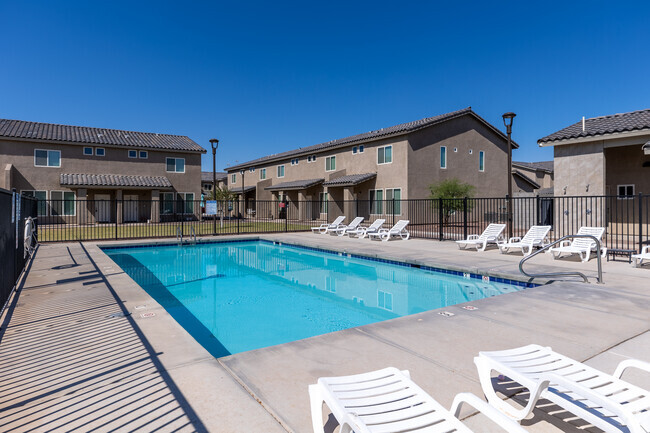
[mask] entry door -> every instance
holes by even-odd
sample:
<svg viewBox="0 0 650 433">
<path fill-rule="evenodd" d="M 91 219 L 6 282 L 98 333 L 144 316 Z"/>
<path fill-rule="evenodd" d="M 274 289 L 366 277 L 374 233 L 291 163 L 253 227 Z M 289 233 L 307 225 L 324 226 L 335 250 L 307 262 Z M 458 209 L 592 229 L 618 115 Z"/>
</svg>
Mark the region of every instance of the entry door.
<svg viewBox="0 0 650 433">
<path fill-rule="evenodd" d="M 110 194 L 94 194 L 95 206 L 95 219 L 99 222 L 110 222 L 111 216 L 111 207 Z"/>
<path fill-rule="evenodd" d="M 138 195 L 123 195 L 124 203 L 124 222 L 138 222 Z"/>
</svg>

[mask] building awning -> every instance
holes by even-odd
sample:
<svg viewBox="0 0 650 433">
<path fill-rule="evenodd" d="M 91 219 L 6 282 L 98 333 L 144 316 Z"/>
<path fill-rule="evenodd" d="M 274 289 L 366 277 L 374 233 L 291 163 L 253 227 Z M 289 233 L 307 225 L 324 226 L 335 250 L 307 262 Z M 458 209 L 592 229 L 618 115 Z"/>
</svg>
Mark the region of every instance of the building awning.
<svg viewBox="0 0 650 433">
<path fill-rule="evenodd" d="M 101 174 L 60 174 L 60 185 L 71 187 L 86 187 L 109 188 L 152 188 L 163 189 L 172 188 L 172 184 L 169 179 L 163 176 L 149 176 L 127 175 Z"/>
<path fill-rule="evenodd" d="M 377 174 L 375 173 L 368 173 L 364 174 L 353 174 L 340 177 L 330 180 L 324 183 L 323 186 L 334 187 L 339 187 L 354 186 L 375 178 Z"/>
<path fill-rule="evenodd" d="M 309 179 L 307 180 L 301 180 L 285 182 L 274 185 L 269 186 L 265 188 L 265 190 L 274 191 L 300 190 L 302 190 L 322 183 L 325 179 Z"/>
<path fill-rule="evenodd" d="M 240 187 L 233 187 L 228 190 L 232 193 L 239 194 L 243 193 L 242 192 L 242 188 Z M 244 186 L 244 193 L 247 193 L 256 190 L 256 186 L 254 185 L 250 186 Z"/>
</svg>

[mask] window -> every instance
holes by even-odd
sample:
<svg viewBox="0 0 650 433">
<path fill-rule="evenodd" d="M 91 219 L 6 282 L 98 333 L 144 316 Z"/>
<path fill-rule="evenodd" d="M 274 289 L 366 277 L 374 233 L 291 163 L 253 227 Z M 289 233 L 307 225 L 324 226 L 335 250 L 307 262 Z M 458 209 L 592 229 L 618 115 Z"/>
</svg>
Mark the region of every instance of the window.
<svg viewBox="0 0 650 433">
<path fill-rule="evenodd" d="M 231 177 L 231 183 L 234 184 L 237 182 L 237 178 L 236 174 L 232 174 Z"/>
<path fill-rule="evenodd" d="M 480 151 L 479 154 L 479 170 L 480 172 L 484 172 L 484 166 L 485 162 L 484 159 L 485 155 L 484 151 Z"/>
<path fill-rule="evenodd" d="M 401 215 L 401 188 L 386 188 L 386 198 L 387 214 Z M 394 203 L 394 209 L 392 208 Z M 393 199 L 395 200 L 393 203 Z"/>
<path fill-rule="evenodd" d="M 446 169 L 447 167 L 447 156 L 446 152 L 447 148 L 445 146 L 441 146 L 440 151 L 440 168 L 442 169 Z"/>
<path fill-rule="evenodd" d="M 61 152 L 56 150 L 42 150 L 36 149 L 34 152 L 34 165 L 41 167 L 61 167 Z"/>
<path fill-rule="evenodd" d="M 262 180 L 266 179 L 266 168 L 264 168 L 260 170 L 260 180 Z"/>
<path fill-rule="evenodd" d="M 184 173 L 185 171 L 185 159 L 183 158 L 166 158 L 166 171 L 169 172 Z"/>
<path fill-rule="evenodd" d="M 60 191 L 50 191 L 51 207 L 51 215 L 54 216 L 64 215 L 65 216 L 74 216 L 76 213 L 75 199 L 76 199 L 74 192 Z"/>
<path fill-rule="evenodd" d="M 284 177 L 285 173 L 285 166 L 283 165 L 281 165 L 277 167 L 277 177 L 280 178 Z"/>
<path fill-rule="evenodd" d="M 137 158 L 137 151 L 135 150 L 129 150 L 128 153 L 128 158 Z"/>
<path fill-rule="evenodd" d="M 160 210 L 161 214 L 173 214 L 175 210 L 174 192 L 165 192 L 161 194 Z"/>
<path fill-rule="evenodd" d="M 212 184 L 210 183 L 205 183 L 204 185 L 203 183 L 202 189 L 207 191 L 211 191 L 212 189 Z"/>
<path fill-rule="evenodd" d="M 385 309 L 391 311 L 393 310 L 393 297 L 392 293 L 381 291 L 383 290 L 378 290 L 377 304 L 379 308 Z"/>
<path fill-rule="evenodd" d="M 363 153 L 364 151 L 364 147 L 365 146 L 361 145 L 359 147 L 359 153 Z"/>
<path fill-rule="evenodd" d="M 370 214 L 381 215 L 383 212 L 383 190 L 369 190 L 370 210 Z"/>
<path fill-rule="evenodd" d="M 92 156 L 93 154 L 93 148 L 91 147 L 84 147 L 83 150 L 83 154 L 88 156 Z"/>
<path fill-rule="evenodd" d="M 327 214 L 328 212 L 328 193 L 324 193 L 322 192 L 320 193 L 319 194 L 319 205 L 320 213 L 323 214 Z"/>
<path fill-rule="evenodd" d="M 628 199 L 633 198 L 635 194 L 634 189 L 635 191 L 635 187 L 634 183 L 629 185 L 619 185 L 617 186 L 618 194 L 618 198 L 621 199 Z"/>
<path fill-rule="evenodd" d="M 95 148 L 95 155 L 98 156 L 105 156 L 105 149 L 103 148 Z"/>
<path fill-rule="evenodd" d="M 254 173 L 255 171 L 255 167 L 250 167 L 249 170 L 250 173 Z"/>
<path fill-rule="evenodd" d="M 194 212 L 194 193 L 178 193 L 178 198 L 179 204 L 177 208 L 180 212 L 182 210 L 183 213 L 190 214 Z"/>
<path fill-rule="evenodd" d="M 388 145 L 390 146 L 385 146 L 377 148 L 377 164 L 385 164 L 392 163 L 392 145 Z"/>
<path fill-rule="evenodd" d="M 357 154 L 358 150 L 358 149 L 355 145 L 352 149 L 352 153 L 355 154 Z"/>
<path fill-rule="evenodd" d="M 142 159 L 148 159 L 148 151 L 139 151 L 139 158 Z"/>
<path fill-rule="evenodd" d="M 293 159 L 291 159 L 291 163 L 292 167 L 294 165 L 298 165 L 299 159 L 297 158 Z"/>
<path fill-rule="evenodd" d="M 336 157 L 334 156 L 329 156 L 331 157 L 326 157 L 325 164 L 325 171 L 334 171 L 336 168 Z"/>
<path fill-rule="evenodd" d="M 47 216 L 47 191 L 41 191 L 25 190 L 20 192 L 26 196 L 33 197 L 37 199 L 37 216 Z"/>
<path fill-rule="evenodd" d="M 316 160 L 316 156 L 314 155 L 310 155 L 312 156 L 308 156 L 308 161 L 309 163 L 317 161 Z"/>
</svg>

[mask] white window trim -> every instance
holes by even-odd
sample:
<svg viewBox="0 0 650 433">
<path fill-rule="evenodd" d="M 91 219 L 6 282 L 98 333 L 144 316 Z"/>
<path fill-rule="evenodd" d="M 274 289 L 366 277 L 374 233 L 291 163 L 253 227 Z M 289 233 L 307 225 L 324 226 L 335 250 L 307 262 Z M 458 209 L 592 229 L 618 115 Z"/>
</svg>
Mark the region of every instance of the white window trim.
<svg viewBox="0 0 650 433">
<path fill-rule="evenodd" d="M 359 155 L 360 153 L 364 153 L 365 147 L 364 145 L 359 145 L 358 147 L 358 151 Z"/>
<path fill-rule="evenodd" d="M 370 215 L 379 216 L 384 215 L 385 213 L 383 207 L 384 207 L 385 199 L 385 194 L 384 189 L 378 188 L 380 189 L 369 189 L 368 192 L 368 197 L 369 207 L 368 211 Z M 375 191 L 373 192 L 381 191 L 382 193 L 382 199 L 380 200 L 375 199 L 375 201 L 380 201 L 381 203 L 381 213 L 372 213 L 372 207 L 371 192 Z"/>
<path fill-rule="evenodd" d="M 34 149 L 34 167 L 53 168 L 60 168 L 62 160 L 61 155 L 61 151 L 59 150 L 45 149 Z M 47 161 L 48 161 L 48 165 L 37 165 L 36 162 L 36 152 L 39 151 L 43 151 L 48 152 Z M 59 154 L 59 165 L 57 166 L 53 166 L 49 165 L 49 152 L 58 152 Z"/>
<path fill-rule="evenodd" d="M 254 173 L 255 171 L 255 167 L 251 167 L 250 169 L 249 167 L 249 173 Z"/>
<path fill-rule="evenodd" d="M 316 162 L 316 155 L 309 155 L 307 161 L 308 163 L 312 163 Z"/>
<path fill-rule="evenodd" d="M 48 216 L 49 214 L 48 200 L 49 194 L 47 190 L 21 190 L 21 194 L 25 193 L 26 192 L 31 192 L 32 194 L 31 198 L 32 197 L 38 200 L 35 196 L 36 191 L 37 192 L 44 192 L 45 194 L 44 202 L 45 212 L 44 214 L 38 214 L 38 203 L 37 206 L 37 216 Z M 76 194 L 75 197 L 76 199 Z"/>
<path fill-rule="evenodd" d="M 136 150 L 127 150 L 127 154 L 128 158 L 135 159 L 139 158 L 138 157 L 139 152 Z M 131 156 L 131 152 L 135 152 L 135 156 Z"/>
<path fill-rule="evenodd" d="M 282 165 L 278 165 L 276 171 L 277 178 L 284 178 L 286 173 L 286 169 L 284 164 Z M 282 176 L 279 175 L 280 169 L 281 167 L 282 169 Z"/>
<path fill-rule="evenodd" d="M 377 147 L 376 154 L 376 159 L 377 165 L 383 165 L 392 164 L 394 157 L 393 159 L 392 145 L 384 145 L 386 146 L 381 146 Z M 384 162 L 382 163 L 379 162 L 378 153 L 379 155 L 379 150 L 382 149 L 388 148 L 389 146 L 391 149 L 391 161 L 389 162 L 385 162 L 385 149 L 384 152 Z"/>
<path fill-rule="evenodd" d="M 104 157 L 105 157 L 106 152 L 105 148 L 101 147 L 96 147 L 95 150 L 95 156 Z M 103 152 L 103 154 L 101 155 L 97 154 L 98 150 L 102 150 Z"/>
<path fill-rule="evenodd" d="M 621 200 L 625 200 L 634 199 L 636 193 L 635 184 L 619 184 L 621 185 L 617 185 L 616 194 L 617 192 L 617 199 Z M 632 195 L 619 195 L 619 192 L 618 194 L 620 188 L 623 187 L 626 189 L 631 186 L 632 188 Z"/>
<path fill-rule="evenodd" d="M 86 156 L 93 156 L 94 152 L 92 147 L 83 147 L 83 155 Z M 88 149 L 90 149 L 90 153 L 86 153 L 87 148 Z"/>
<path fill-rule="evenodd" d="M 448 150 L 446 146 L 441 146 L 440 149 L 440 165 L 439 163 L 440 169 L 446 170 L 448 166 Z M 444 167 L 443 164 L 442 153 L 442 149 L 444 149 L 445 158 L 444 159 Z"/>
<path fill-rule="evenodd" d="M 325 171 L 328 172 L 336 171 L 336 155 L 331 155 L 333 156 L 329 156 L 325 157 Z M 327 166 L 327 161 L 330 160 L 330 162 L 333 157 L 334 159 L 334 168 L 332 169 L 328 169 Z"/>
<path fill-rule="evenodd" d="M 192 203 L 193 209 L 195 205 L 195 194 L 192 192 L 178 192 L 177 195 L 182 196 L 183 203 L 183 207 L 182 211 L 178 214 L 189 215 L 194 214 L 194 208 L 192 212 L 185 212 L 185 203 L 188 199 L 186 198 L 188 194 L 192 194 L 193 197 L 191 201 Z"/>
<path fill-rule="evenodd" d="M 73 210 L 74 208 L 74 213 L 69 215 L 64 214 L 55 215 L 60 217 L 71 216 L 76 216 L 77 199 L 75 191 L 52 190 L 50 190 L 49 193 L 50 201 L 50 205 L 48 208 L 48 210 L 51 216 L 54 216 L 51 210 L 52 204 L 53 206 L 52 200 L 56 200 L 60 202 L 62 207 L 62 211 L 65 208 L 63 208 L 65 201 L 64 196 L 66 192 L 68 193 L 72 193 L 74 197 L 73 203 L 74 203 Z M 62 200 L 52 199 L 52 193 L 56 193 L 54 192 L 60 192 L 62 197 Z"/>
<path fill-rule="evenodd" d="M 479 151 L 479 172 L 485 172 L 485 152 L 483 151 Z M 481 167 L 481 156 L 483 160 L 483 166 L 481 170 Z"/>
<path fill-rule="evenodd" d="M 352 149 L 352 154 L 355 155 L 359 153 L 358 150 L 358 146 L 353 146 Z"/>
<path fill-rule="evenodd" d="M 231 176 L 231 183 L 236 184 L 237 182 L 237 177 L 236 173 L 232 173 Z"/>
<path fill-rule="evenodd" d="M 141 150 L 137 152 L 137 155 L 139 159 L 148 159 L 148 151 L 143 151 Z M 146 154 L 145 155 L 143 158 L 142 153 Z"/>
<path fill-rule="evenodd" d="M 260 169 L 259 174 L 260 172 L 259 179 L 261 180 L 265 180 L 266 178 L 266 168 L 262 168 L 264 169 Z"/>
<path fill-rule="evenodd" d="M 166 157 L 165 162 L 166 172 L 171 173 L 185 173 L 185 158 Z M 179 160 L 177 159 L 182 159 L 184 162 L 183 167 L 183 171 L 176 171 L 176 160 Z M 174 160 L 174 171 L 171 171 L 167 170 L 168 160 L 169 160 L 172 159 Z"/>
<path fill-rule="evenodd" d="M 389 190 L 393 191 L 393 197 L 395 189 L 400 191 L 400 199 L 395 199 L 400 202 L 399 204 L 398 204 L 400 212 L 398 213 L 391 213 L 390 215 L 402 216 L 401 209 L 401 200 L 402 200 L 401 195 L 402 189 L 401 187 L 397 187 L 395 188 L 385 188 L 384 191 L 384 202 L 385 202 L 387 206 L 389 202 L 393 200 L 387 198 L 387 193 Z M 384 214 L 388 214 L 388 210 L 384 210 Z"/>
</svg>

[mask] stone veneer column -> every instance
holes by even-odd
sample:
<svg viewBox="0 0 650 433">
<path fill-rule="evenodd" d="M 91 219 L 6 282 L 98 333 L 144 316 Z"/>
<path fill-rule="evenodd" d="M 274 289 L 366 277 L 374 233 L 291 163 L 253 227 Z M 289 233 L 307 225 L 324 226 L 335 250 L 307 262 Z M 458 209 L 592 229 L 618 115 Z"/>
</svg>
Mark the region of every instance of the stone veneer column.
<svg viewBox="0 0 650 433">
<path fill-rule="evenodd" d="M 151 190 L 151 199 L 150 222 L 152 223 L 160 223 L 160 190 Z"/>
</svg>

